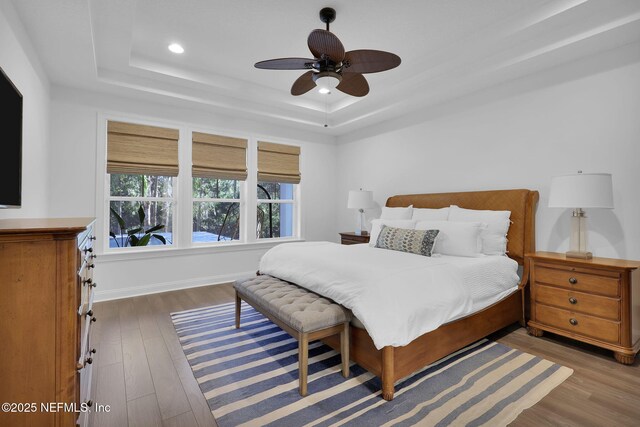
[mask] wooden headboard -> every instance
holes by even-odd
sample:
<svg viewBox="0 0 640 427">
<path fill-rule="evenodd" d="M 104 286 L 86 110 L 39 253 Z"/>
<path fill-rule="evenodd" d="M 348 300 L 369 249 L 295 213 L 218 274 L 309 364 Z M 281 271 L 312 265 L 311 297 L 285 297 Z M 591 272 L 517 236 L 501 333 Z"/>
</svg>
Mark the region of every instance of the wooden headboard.
<svg viewBox="0 0 640 427">
<path fill-rule="evenodd" d="M 539 195 L 537 191 L 521 189 L 505 190 L 447 193 L 399 195 L 388 198 L 386 207 L 404 207 L 412 205 L 416 208 L 441 208 L 456 205 L 462 208 L 481 210 L 510 210 L 512 223 L 507 234 L 508 242 L 507 246 L 508 256 L 523 266 L 525 253 L 535 252 L 535 211 Z"/>
</svg>

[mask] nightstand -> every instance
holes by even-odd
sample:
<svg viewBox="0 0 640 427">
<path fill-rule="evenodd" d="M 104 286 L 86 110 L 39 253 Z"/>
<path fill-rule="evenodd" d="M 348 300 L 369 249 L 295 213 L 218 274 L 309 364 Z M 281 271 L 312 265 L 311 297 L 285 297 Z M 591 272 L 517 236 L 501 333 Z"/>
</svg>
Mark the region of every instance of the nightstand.
<svg viewBox="0 0 640 427">
<path fill-rule="evenodd" d="M 547 252 L 537 252 L 526 256 L 530 266 L 531 318 L 528 324 L 530 333 L 535 336 L 542 336 L 544 330 L 614 351 L 615 360 L 623 364 L 632 364 L 640 346 L 640 262 L 605 258 L 595 258 L 588 260 L 568 258 L 563 254 Z"/>
<path fill-rule="evenodd" d="M 369 243 L 370 237 L 368 233 L 365 235 L 357 235 L 353 232 L 342 232 L 338 234 L 340 234 L 341 238 L 341 242 L 343 245 L 347 245 Z"/>
</svg>

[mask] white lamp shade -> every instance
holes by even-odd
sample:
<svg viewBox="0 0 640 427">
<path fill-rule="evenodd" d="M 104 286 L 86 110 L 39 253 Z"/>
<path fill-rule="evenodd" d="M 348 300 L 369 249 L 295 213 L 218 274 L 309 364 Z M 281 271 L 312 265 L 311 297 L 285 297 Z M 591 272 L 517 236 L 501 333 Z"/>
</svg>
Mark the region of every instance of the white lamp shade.
<svg viewBox="0 0 640 427">
<path fill-rule="evenodd" d="M 549 200 L 549 207 L 566 208 L 613 208 L 612 174 L 604 173 L 579 173 L 557 176 L 552 178 Z"/>
<path fill-rule="evenodd" d="M 368 209 L 374 207 L 373 202 L 372 191 L 360 190 L 350 190 L 348 197 L 348 209 Z"/>
</svg>

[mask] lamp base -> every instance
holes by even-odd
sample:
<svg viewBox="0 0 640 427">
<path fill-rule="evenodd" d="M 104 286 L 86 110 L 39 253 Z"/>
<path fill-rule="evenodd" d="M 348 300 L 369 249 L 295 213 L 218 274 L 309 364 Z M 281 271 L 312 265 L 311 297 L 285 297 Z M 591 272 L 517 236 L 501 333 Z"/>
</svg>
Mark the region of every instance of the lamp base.
<svg viewBox="0 0 640 427">
<path fill-rule="evenodd" d="M 589 252 L 569 251 L 568 250 L 565 254 L 567 258 L 589 259 L 593 259 L 593 256 L 591 252 Z"/>
</svg>

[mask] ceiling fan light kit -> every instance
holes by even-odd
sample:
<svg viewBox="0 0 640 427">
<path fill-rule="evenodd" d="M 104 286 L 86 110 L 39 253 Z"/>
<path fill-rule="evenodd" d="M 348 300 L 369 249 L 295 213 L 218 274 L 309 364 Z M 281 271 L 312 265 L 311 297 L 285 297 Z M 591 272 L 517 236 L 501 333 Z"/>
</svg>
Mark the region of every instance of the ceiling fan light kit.
<svg viewBox="0 0 640 427">
<path fill-rule="evenodd" d="M 319 92 L 323 94 L 330 94 L 332 90 L 338 86 L 342 79 L 341 75 L 335 72 L 331 71 L 323 71 L 316 73 L 312 74 L 312 78 L 315 83 L 319 89 Z"/>
<path fill-rule="evenodd" d="M 353 96 L 361 97 L 369 94 L 369 86 L 363 74 L 385 71 L 396 67 L 401 64 L 401 59 L 395 54 L 383 51 L 373 50 L 357 50 L 346 52 L 342 43 L 329 29 L 336 16 L 335 10 L 331 8 L 323 8 L 320 12 L 320 20 L 326 24 L 326 30 L 318 29 L 312 31 L 308 37 L 308 47 L 315 58 L 281 58 L 256 62 L 255 67 L 261 69 L 284 70 L 309 70 L 297 79 L 292 86 L 291 95 L 299 96 L 319 86 L 320 93 L 329 94 L 334 88 Z"/>
</svg>

